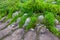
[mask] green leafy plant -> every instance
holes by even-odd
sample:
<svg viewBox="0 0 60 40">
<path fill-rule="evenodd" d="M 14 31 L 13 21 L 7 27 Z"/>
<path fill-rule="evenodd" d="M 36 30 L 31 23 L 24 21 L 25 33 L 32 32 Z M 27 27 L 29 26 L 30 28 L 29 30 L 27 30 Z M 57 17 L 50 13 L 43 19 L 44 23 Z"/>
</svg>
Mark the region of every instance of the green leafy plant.
<svg viewBox="0 0 60 40">
<path fill-rule="evenodd" d="M 49 12 L 49 14 L 48 12 L 45 16 L 46 24 L 45 24 L 49 30 L 50 31 L 54 34 L 58 36 L 60 35 L 60 33 L 55 26 L 54 18 L 55 20 L 54 14 L 53 14 Z"/>
</svg>

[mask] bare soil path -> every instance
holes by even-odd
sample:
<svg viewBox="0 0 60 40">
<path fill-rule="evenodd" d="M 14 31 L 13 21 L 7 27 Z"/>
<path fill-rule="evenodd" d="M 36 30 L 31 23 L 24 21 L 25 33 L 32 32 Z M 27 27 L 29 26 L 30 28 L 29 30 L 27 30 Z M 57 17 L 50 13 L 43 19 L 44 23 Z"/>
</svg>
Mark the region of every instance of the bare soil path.
<svg viewBox="0 0 60 40">
<path fill-rule="evenodd" d="M 6 25 L 8 25 L 9 21 L 6 21 L 5 23 L 0 24 L 0 40 L 37 40 L 36 38 L 37 38 L 36 34 L 37 35 L 35 30 L 30 30 L 27 32 L 26 33 L 24 32 L 24 29 L 23 28 L 20 28 L 20 29 L 18 28 L 18 24 L 16 23 L 12 25 L 10 25 L 7 28 Z M 53 35 L 51 32 L 48 31 L 47 28 L 44 33 L 41 33 L 39 32 L 38 40 L 60 40 L 59 38 Z M 60 31 L 60 25 L 57 25 L 57 28 L 59 28 Z M 44 29 L 42 29 L 43 31 Z M 25 34 L 24 34 L 25 33 Z M 24 36 L 24 37 L 23 37 Z"/>
</svg>

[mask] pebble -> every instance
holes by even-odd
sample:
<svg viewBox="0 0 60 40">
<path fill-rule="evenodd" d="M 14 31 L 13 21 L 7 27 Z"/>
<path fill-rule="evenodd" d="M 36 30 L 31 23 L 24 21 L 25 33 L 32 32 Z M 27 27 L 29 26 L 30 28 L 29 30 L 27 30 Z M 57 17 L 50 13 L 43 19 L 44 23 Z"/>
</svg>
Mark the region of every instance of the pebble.
<svg viewBox="0 0 60 40">
<path fill-rule="evenodd" d="M 34 31 L 34 29 L 32 28 L 29 30 Z"/>
<path fill-rule="evenodd" d="M 22 16 L 25 16 L 29 14 L 26 13 Z"/>
<path fill-rule="evenodd" d="M 24 25 L 22 26 L 24 27 L 28 25 L 31 19 L 29 18 L 27 18 Z"/>
<path fill-rule="evenodd" d="M 59 22 L 56 18 L 55 20 L 55 24 L 59 24 Z"/>
<path fill-rule="evenodd" d="M 56 1 L 53 1 L 52 4 L 56 4 Z"/>
<path fill-rule="evenodd" d="M 14 17 L 20 13 L 17 11 L 11 15 L 13 16 L 11 17 Z"/>
<path fill-rule="evenodd" d="M 17 20 L 17 22 L 18 24 L 21 20 L 20 16 Z"/>
<path fill-rule="evenodd" d="M 39 22 L 43 22 L 44 18 L 43 14 L 42 16 L 41 14 L 38 18 Z"/>
</svg>

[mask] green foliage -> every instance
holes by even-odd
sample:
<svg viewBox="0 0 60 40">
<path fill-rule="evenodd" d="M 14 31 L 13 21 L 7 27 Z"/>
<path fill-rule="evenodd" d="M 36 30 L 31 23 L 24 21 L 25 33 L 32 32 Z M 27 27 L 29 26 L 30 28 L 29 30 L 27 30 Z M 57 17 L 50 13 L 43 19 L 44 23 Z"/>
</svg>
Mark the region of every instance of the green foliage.
<svg viewBox="0 0 60 40">
<path fill-rule="evenodd" d="M 23 3 L 25 3 L 29 0 L 20 0 L 22 4 Z"/>
<path fill-rule="evenodd" d="M 28 16 L 29 15 L 24 15 L 21 17 L 21 21 L 19 23 L 19 28 L 22 28 L 23 24 L 24 24 L 26 19 Z"/>
<path fill-rule="evenodd" d="M 32 28 L 35 28 L 36 26 L 37 18 L 33 16 L 32 18 L 31 16 L 31 20 L 29 24 L 25 27 L 26 31 L 27 31 Z"/>
<path fill-rule="evenodd" d="M 45 16 L 46 23 L 47 27 L 49 25 L 53 26 L 54 24 L 55 26 L 54 21 L 55 17 L 54 16 L 52 13 L 48 12 Z"/>
<path fill-rule="evenodd" d="M 9 14 L 8 17 L 10 15 L 11 17 L 10 13 L 11 14 L 15 11 L 20 9 L 20 0 L 16 1 L 18 0 L 1 0 L 0 5 L 0 16 L 1 14 L 0 19 L 4 16 L 8 14 Z"/>
<path fill-rule="evenodd" d="M 60 22 L 60 16 L 58 15 L 57 14 L 56 19 L 58 19 L 59 21 Z"/>
<path fill-rule="evenodd" d="M 42 12 L 42 13 L 46 11 L 53 12 L 55 14 L 60 14 L 60 6 L 56 4 L 51 4 L 43 1 L 42 3 L 40 0 L 35 0 L 34 2 L 30 0 L 30 1 L 27 2 L 22 4 L 21 7 L 20 7 L 23 12 L 31 12 L 29 11 L 36 12 Z"/>
<path fill-rule="evenodd" d="M 57 4 L 60 5 L 60 0 L 56 0 Z"/>
<path fill-rule="evenodd" d="M 17 21 L 18 15 L 17 15 L 13 18 L 12 18 L 11 22 L 8 24 L 12 24 L 12 23 Z"/>
<path fill-rule="evenodd" d="M 55 20 L 55 18 L 53 14 L 51 13 L 47 13 L 45 16 L 46 24 L 45 24 L 49 30 L 50 31 L 57 36 L 59 36 L 60 34 L 60 33 L 55 26 L 54 18 Z"/>
<path fill-rule="evenodd" d="M 33 10 L 33 2 L 32 1 L 28 1 L 30 2 L 22 3 L 23 4 L 19 7 L 21 8 L 22 12 L 26 12 L 26 13 L 34 11 Z"/>
</svg>

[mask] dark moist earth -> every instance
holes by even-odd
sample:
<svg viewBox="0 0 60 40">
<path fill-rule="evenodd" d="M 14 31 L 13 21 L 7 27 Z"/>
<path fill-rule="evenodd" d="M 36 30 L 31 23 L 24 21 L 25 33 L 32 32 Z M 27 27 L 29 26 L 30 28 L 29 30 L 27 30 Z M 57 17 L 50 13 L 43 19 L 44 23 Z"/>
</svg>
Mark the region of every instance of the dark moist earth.
<svg viewBox="0 0 60 40">
<path fill-rule="evenodd" d="M 0 40 L 60 40 L 59 38 L 55 36 L 44 27 L 39 31 L 39 33 L 35 31 L 37 30 L 30 30 L 27 32 L 25 32 L 23 28 L 18 29 L 20 28 L 18 28 L 18 23 L 17 22 L 12 24 L 12 25 L 8 25 L 8 24 L 10 21 L 11 20 L 8 20 L 5 22 L 4 23 L 0 22 Z M 56 27 L 60 29 L 60 25 L 56 25 L 58 26 Z M 9 26 L 7 27 L 6 28 L 7 25 Z"/>
</svg>

